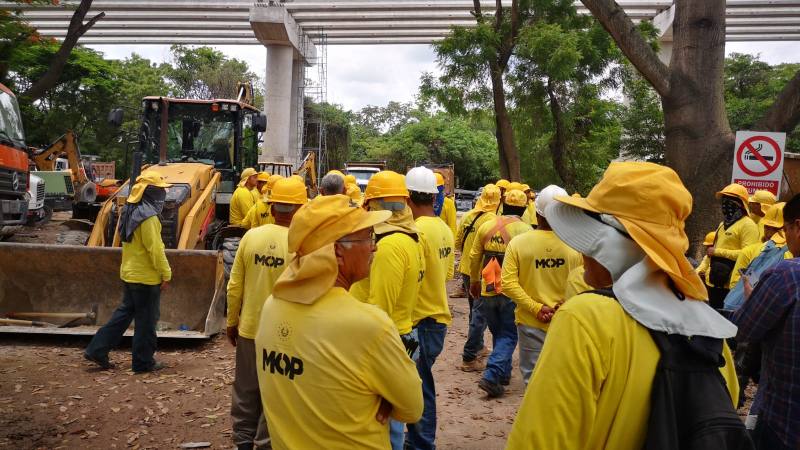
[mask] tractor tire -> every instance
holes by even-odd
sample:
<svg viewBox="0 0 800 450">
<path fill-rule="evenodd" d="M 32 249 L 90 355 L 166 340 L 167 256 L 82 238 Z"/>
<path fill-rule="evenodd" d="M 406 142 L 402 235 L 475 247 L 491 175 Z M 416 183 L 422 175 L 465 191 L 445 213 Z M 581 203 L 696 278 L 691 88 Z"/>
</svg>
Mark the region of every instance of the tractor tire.
<svg viewBox="0 0 800 450">
<path fill-rule="evenodd" d="M 236 253 L 238 249 L 241 238 L 239 237 L 230 237 L 224 239 L 222 247 L 223 265 L 225 274 L 226 284 L 228 279 L 230 278 L 230 274 L 235 257 Z"/>
</svg>

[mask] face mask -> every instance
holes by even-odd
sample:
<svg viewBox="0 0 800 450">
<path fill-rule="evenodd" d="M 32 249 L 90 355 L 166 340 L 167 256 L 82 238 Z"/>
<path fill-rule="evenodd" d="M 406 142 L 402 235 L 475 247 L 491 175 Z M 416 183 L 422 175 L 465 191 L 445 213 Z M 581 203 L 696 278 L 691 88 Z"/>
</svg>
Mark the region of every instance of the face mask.
<svg viewBox="0 0 800 450">
<path fill-rule="evenodd" d="M 724 225 L 726 228 L 732 225 L 746 214 L 740 202 L 736 200 L 731 198 L 723 197 L 722 202 L 722 211 L 724 218 Z"/>
<path fill-rule="evenodd" d="M 382 199 L 378 200 L 380 206 L 383 210 L 395 212 L 396 211 L 401 211 L 405 209 L 405 203 L 401 201 L 385 201 Z"/>
</svg>

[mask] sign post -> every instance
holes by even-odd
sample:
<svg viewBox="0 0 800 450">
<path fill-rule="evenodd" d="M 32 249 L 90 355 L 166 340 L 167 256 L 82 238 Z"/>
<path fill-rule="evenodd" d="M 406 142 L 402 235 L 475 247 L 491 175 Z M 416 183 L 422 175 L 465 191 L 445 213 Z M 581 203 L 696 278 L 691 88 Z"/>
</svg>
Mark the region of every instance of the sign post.
<svg viewBox="0 0 800 450">
<path fill-rule="evenodd" d="M 732 182 L 745 186 L 750 194 L 757 190 L 767 190 L 778 196 L 780 195 L 780 187 L 783 174 L 784 156 L 786 133 L 743 131 L 737 131 L 736 136 L 732 178 Z"/>
</svg>

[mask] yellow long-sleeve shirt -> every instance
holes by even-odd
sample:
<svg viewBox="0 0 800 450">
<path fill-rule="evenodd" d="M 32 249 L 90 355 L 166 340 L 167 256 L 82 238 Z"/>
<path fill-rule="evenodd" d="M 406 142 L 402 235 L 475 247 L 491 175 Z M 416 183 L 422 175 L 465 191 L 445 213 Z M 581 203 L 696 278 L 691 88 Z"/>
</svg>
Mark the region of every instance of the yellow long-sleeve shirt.
<svg viewBox="0 0 800 450">
<path fill-rule="evenodd" d="M 593 294 L 581 294 L 567 301 L 555 315 L 548 332 L 547 340 L 527 389 L 510 434 L 506 449 L 556 450 L 567 449 L 575 450 L 588 449 L 638 450 L 642 448 L 647 431 L 652 384 L 660 354 L 648 331 L 627 314 L 615 299 Z M 739 391 L 730 351 L 726 344 L 722 352 L 727 364 L 720 370 L 727 383 L 734 407 L 737 403 Z"/>
<path fill-rule="evenodd" d="M 414 220 L 420 233 L 420 241 L 423 248 L 424 264 L 425 270 L 419 290 L 418 300 L 412 314 L 412 321 L 415 326 L 420 320 L 430 317 L 439 323 L 449 326 L 452 320 L 452 316 L 449 309 L 446 282 L 454 276 L 454 240 L 453 233 L 439 217 L 421 216 Z"/>
<path fill-rule="evenodd" d="M 270 205 L 266 203 L 263 199 L 258 199 L 252 207 L 248 211 L 241 223 L 243 227 L 250 229 L 269 224 L 274 224 L 274 218 L 271 214 L 271 210 Z"/>
<path fill-rule="evenodd" d="M 439 216 L 447 225 L 451 230 L 454 237 L 457 231 L 457 212 L 454 200 L 451 198 L 446 196 Z"/>
<path fill-rule="evenodd" d="M 393 233 L 379 238 L 370 269 L 370 276 L 354 284 L 350 290 L 350 294 L 363 302 L 375 305 L 386 312 L 392 320 L 401 335 L 411 332 L 412 328 L 412 314 L 417 304 L 422 276 L 424 268 L 423 251 L 420 244 L 407 234 L 403 233 Z"/>
<path fill-rule="evenodd" d="M 375 307 L 358 301 L 341 288 L 335 287 L 312 304 L 295 303 L 272 297 L 265 303 L 255 341 L 260 392 L 273 446 L 276 450 L 291 449 L 389 449 L 389 427 L 378 422 L 375 417 L 382 399 L 386 399 L 393 407 L 391 416 L 398 421 L 414 423 L 420 419 L 423 409 L 421 383 L 415 364 L 407 354 L 396 329 L 386 313 Z"/>
<path fill-rule="evenodd" d="M 571 271 L 567 278 L 567 283 L 564 295 L 564 298 L 568 300 L 573 297 L 584 292 L 594 289 L 584 281 L 584 276 L 585 268 L 581 263 L 581 266 L 577 267 Z"/>
<path fill-rule="evenodd" d="M 152 216 L 141 222 L 134 232 L 131 242 L 122 242 L 122 256 L 120 270 L 120 277 L 124 282 L 151 285 L 158 285 L 165 281 L 171 280 L 172 276 L 171 269 L 165 254 L 165 247 L 161 235 L 162 226 L 157 216 Z"/>
<path fill-rule="evenodd" d="M 290 261 L 292 256 L 288 251 L 288 228 L 276 225 L 267 225 L 247 231 L 241 240 L 233 264 L 227 288 L 227 326 L 238 326 L 238 334 L 244 338 L 255 339 L 263 304 L 271 294 L 275 283 Z"/>
<path fill-rule="evenodd" d="M 255 203 L 257 197 L 253 194 L 252 190 L 248 189 L 243 186 L 241 186 L 236 188 L 230 200 L 229 221 L 230 225 L 235 226 L 241 226 L 246 214 Z"/>
<path fill-rule="evenodd" d="M 537 315 L 543 306 L 555 307 L 557 303 L 565 301 L 564 293 L 567 286 L 567 278 L 572 270 L 582 265 L 582 256 L 577 252 L 563 243 L 553 231 L 532 230 L 512 238 L 506 249 L 502 270 L 502 293 L 516 303 L 515 315 L 516 323 L 544 330 L 548 329 L 549 324 L 538 320 Z"/>
<path fill-rule="evenodd" d="M 455 247 L 461 250 L 461 256 L 459 264 L 459 272 L 468 276 L 470 275 L 470 268 L 471 260 L 470 258 L 472 246 L 477 230 L 486 222 L 497 216 L 492 212 L 484 212 L 473 209 L 464 215 L 457 229 L 455 241 Z"/>
<path fill-rule="evenodd" d="M 730 285 L 732 289 L 740 280 L 741 276 L 740 270 L 744 270 L 748 268 L 751 262 L 763 251 L 767 244 L 767 242 L 754 244 L 744 248 L 740 253 L 731 275 Z M 784 255 L 784 259 L 792 259 L 793 257 L 791 252 L 787 251 Z"/>
<path fill-rule="evenodd" d="M 748 246 L 761 242 L 758 227 L 749 217 L 743 217 L 724 231 L 722 224 L 718 227 L 717 232 L 716 241 L 714 245 L 714 256 L 728 259 L 735 262 L 742 250 Z M 706 280 L 709 280 L 709 273 L 706 271 Z M 728 288 L 733 285 L 729 282 L 725 287 Z"/>
<path fill-rule="evenodd" d="M 499 230 L 487 241 L 486 246 L 483 245 L 484 237 L 496 227 L 497 222 L 502 216 L 497 216 L 492 220 L 485 222 L 477 231 L 470 252 L 470 278 L 471 283 L 481 281 L 481 296 L 496 296 L 497 292 L 487 292 L 485 283 L 481 274 L 483 267 L 484 252 L 505 253 L 507 244 Z M 509 242 L 516 236 L 527 232 L 531 230 L 531 226 L 521 221 L 516 221 L 505 226 L 509 238 Z"/>
</svg>

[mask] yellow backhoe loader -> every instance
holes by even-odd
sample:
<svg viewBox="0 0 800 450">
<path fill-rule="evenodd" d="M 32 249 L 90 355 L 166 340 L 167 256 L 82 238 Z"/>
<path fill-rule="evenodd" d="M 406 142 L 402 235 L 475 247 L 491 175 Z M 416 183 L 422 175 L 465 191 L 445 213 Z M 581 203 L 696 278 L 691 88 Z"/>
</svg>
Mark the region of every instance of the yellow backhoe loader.
<svg viewBox="0 0 800 450">
<path fill-rule="evenodd" d="M 174 279 L 162 296 L 158 335 L 164 337 L 205 338 L 219 332 L 224 324 L 225 302 L 225 283 L 219 236 L 226 230 L 230 199 L 244 167 L 255 166 L 260 133 L 266 129 L 266 118 L 254 107 L 236 100 L 195 100 L 147 97 L 143 101 L 142 121 L 139 132 L 139 148 L 133 159 L 132 179 L 149 166 L 163 174 L 170 183 L 162 216 L 162 233 Z M 0 244 L 0 332 L 64 334 L 91 334 L 108 319 L 120 301 L 122 284 L 119 278 L 121 251 L 117 223 L 131 186 L 128 180 L 102 205 L 85 246 L 62 246 L 27 244 Z M 111 123 L 122 124 L 122 110 L 115 110 L 108 116 Z"/>
</svg>

